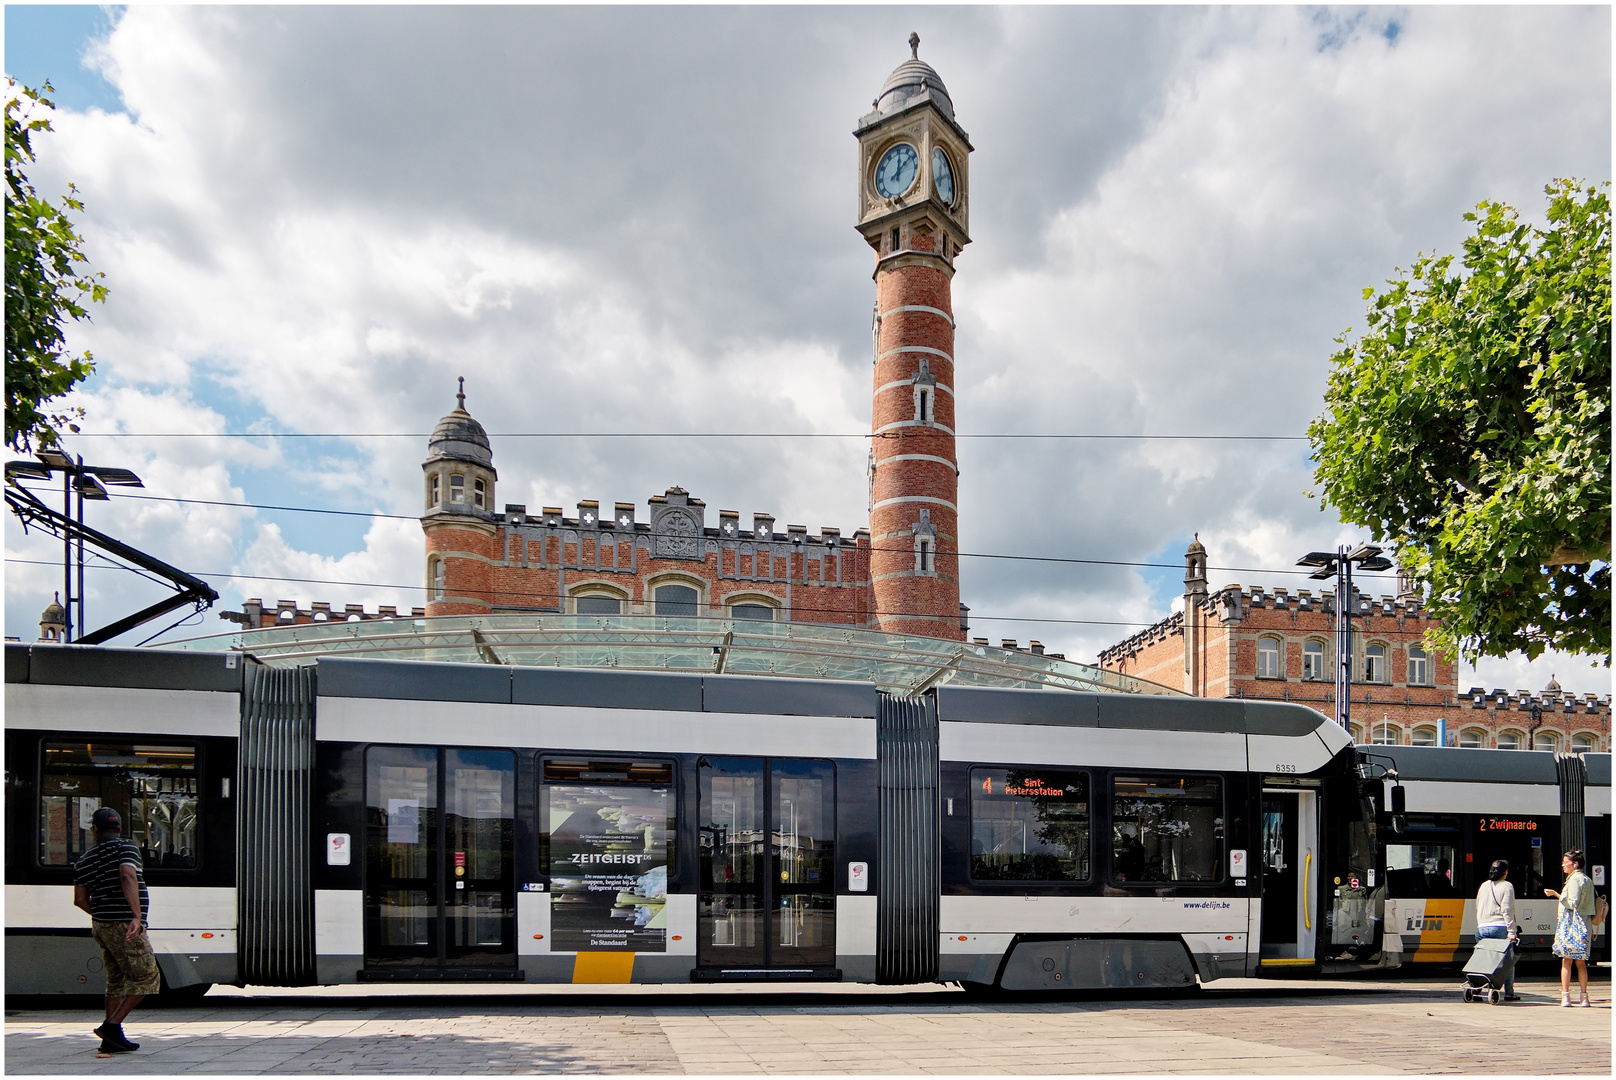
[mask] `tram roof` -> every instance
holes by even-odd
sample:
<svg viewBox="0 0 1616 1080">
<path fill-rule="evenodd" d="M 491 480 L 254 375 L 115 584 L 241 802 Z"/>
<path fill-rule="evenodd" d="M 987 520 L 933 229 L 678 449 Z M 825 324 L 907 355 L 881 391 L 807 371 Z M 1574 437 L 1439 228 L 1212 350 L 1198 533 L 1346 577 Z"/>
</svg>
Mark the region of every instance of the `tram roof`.
<svg viewBox="0 0 1616 1080">
<path fill-rule="evenodd" d="M 789 715 L 876 717 L 879 688 L 871 681 L 754 676 L 689 672 L 567 668 L 328 655 L 315 657 L 320 696 Z M 1315 710 L 1297 704 L 1120 693 L 1048 692 L 1026 687 L 939 686 L 938 710 L 941 721 L 1042 726 L 1226 732 L 1301 737 L 1331 723 Z M 246 666 L 235 653 L 61 645 L 7 645 L 7 681 L 165 689 L 238 691 Z"/>
<path fill-rule="evenodd" d="M 1024 651 L 834 625 L 711 618 L 510 614 L 337 621 L 258 628 L 165 643 L 148 651 L 244 652 L 271 666 L 304 665 L 335 657 L 478 663 L 523 669 L 562 668 L 725 674 L 871 683 L 885 691 L 906 695 L 939 685 L 1075 691 L 1185 697 L 1182 691 L 1094 666 Z"/>
<path fill-rule="evenodd" d="M 1457 781 L 1479 781 L 1554 785 L 1558 783 L 1556 755 L 1548 751 L 1477 749 L 1441 747 L 1383 746 L 1364 747 L 1364 752 L 1379 757 L 1388 757 L 1395 760 L 1400 780 Z M 1609 755 L 1589 755 L 1590 771 L 1589 783 L 1594 783 L 1592 761 L 1595 756 L 1605 757 L 1605 783 L 1609 784 Z"/>
</svg>

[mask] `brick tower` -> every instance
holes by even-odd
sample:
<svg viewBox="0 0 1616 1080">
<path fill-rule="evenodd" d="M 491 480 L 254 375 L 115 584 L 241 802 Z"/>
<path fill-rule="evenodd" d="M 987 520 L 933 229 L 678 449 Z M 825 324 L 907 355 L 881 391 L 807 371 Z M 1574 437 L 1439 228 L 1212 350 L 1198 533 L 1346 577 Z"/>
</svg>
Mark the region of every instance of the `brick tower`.
<svg viewBox="0 0 1616 1080">
<path fill-rule="evenodd" d="M 910 34 L 912 57 L 893 72 L 854 132 L 859 142 L 859 230 L 877 253 L 870 491 L 871 573 L 876 623 L 881 630 L 964 640 L 960 603 L 953 333 L 951 281 L 955 256 L 968 241 L 968 137 L 956 122 L 949 93 L 935 70 L 918 58 L 919 35 Z"/>
<path fill-rule="evenodd" d="M 456 408 L 439 421 L 430 439 L 428 458 L 423 464 L 425 508 L 421 519 L 426 541 L 427 614 L 431 615 L 486 614 L 503 599 L 495 595 L 494 567 L 499 519 L 493 511 L 497 473 L 494 467 L 490 443 L 484 428 L 465 409 L 464 378 L 460 379 Z"/>
</svg>

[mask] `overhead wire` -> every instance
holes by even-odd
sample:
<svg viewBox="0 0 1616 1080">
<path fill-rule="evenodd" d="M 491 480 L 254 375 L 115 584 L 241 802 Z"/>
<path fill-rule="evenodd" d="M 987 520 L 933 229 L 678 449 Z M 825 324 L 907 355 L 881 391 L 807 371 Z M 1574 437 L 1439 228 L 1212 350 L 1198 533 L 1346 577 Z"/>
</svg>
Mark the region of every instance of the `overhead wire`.
<svg viewBox="0 0 1616 1080">
<path fill-rule="evenodd" d="M 486 432 L 487 437 L 516 439 L 557 438 L 622 439 L 639 438 L 664 439 L 783 439 L 787 438 L 832 439 L 902 438 L 908 429 L 884 432 L 627 432 L 623 431 L 533 432 Z M 1309 441 L 1306 435 L 1262 435 L 1103 433 L 956 433 L 950 436 L 958 440 L 981 439 L 1030 440 L 1041 439 L 1072 440 L 1216 441 Z M 86 432 L 74 432 L 74 438 L 193 438 L 288 439 L 320 438 L 341 439 L 431 439 L 432 433 L 420 432 Z"/>
<path fill-rule="evenodd" d="M 420 521 L 419 516 L 313 507 L 304 507 L 138 494 L 119 491 L 114 494 L 115 498 L 284 512 L 408 521 Z M 1182 569 L 1182 564 L 1123 560 L 1094 559 L 1060 556 L 1045 556 L 974 552 L 939 552 L 938 555 L 1009 561 L 1025 561 L 1080 565 L 1091 565 L 1173 570 Z M 1294 568 L 1264 568 L 1208 565 L 1207 569 L 1227 573 L 1279 574 L 1312 577 L 1313 570 Z M 882 548 L 872 545 L 866 550 L 908 552 L 910 547 Z M 1371 572 L 1360 572 L 1373 576 L 1382 576 Z"/>
</svg>

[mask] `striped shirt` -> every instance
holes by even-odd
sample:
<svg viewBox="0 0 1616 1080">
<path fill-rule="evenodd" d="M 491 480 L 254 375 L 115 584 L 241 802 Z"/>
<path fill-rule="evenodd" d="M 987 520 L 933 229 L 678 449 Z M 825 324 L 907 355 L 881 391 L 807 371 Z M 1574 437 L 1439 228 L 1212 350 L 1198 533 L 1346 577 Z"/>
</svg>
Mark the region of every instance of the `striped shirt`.
<svg viewBox="0 0 1616 1080">
<path fill-rule="evenodd" d="M 75 885 L 87 887 L 92 919 L 103 922 L 131 922 L 133 915 L 123 892 L 120 867 L 127 865 L 134 867 L 143 923 L 149 910 L 149 899 L 139 849 L 134 843 L 121 837 L 114 836 L 102 840 L 83 854 L 75 865 Z"/>
</svg>

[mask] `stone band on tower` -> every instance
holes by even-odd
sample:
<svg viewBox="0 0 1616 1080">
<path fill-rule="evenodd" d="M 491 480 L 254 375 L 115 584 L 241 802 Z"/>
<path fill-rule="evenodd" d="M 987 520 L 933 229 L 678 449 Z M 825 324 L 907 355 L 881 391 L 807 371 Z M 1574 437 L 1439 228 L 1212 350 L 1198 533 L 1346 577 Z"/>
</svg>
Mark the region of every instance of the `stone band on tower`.
<svg viewBox="0 0 1616 1080">
<path fill-rule="evenodd" d="M 951 99 L 937 72 L 918 58 L 918 35 L 910 35 L 912 57 L 894 71 L 855 132 L 860 147 L 859 230 L 877 253 L 870 495 L 871 573 L 875 621 L 881 630 L 963 640 L 960 603 L 955 408 L 954 322 L 950 300 L 955 255 L 968 243 L 968 137 L 955 121 Z"/>
</svg>

